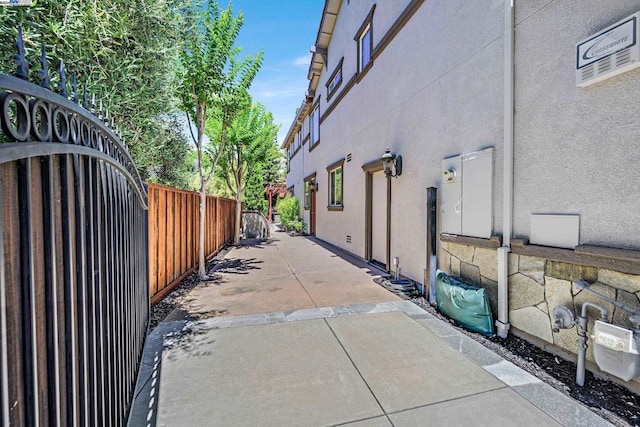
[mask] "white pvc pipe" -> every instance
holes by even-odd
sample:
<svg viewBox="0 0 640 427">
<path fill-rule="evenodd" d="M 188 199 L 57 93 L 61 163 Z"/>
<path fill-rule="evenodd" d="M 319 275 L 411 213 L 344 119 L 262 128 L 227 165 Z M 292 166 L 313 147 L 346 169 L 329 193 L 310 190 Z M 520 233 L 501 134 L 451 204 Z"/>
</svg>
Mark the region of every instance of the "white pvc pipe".
<svg viewBox="0 0 640 427">
<path fill-rule="evenodd" d="M 513 208 L 513 164 L 514 122 L 514 6 L 515 0 L 506 0 L 505 5 L 504 63 L 504 134 L 503 167 L 503 245 L 498 250 L 498 319 L 496 323 L 498 336 L 506 339 L 510 326 L 508 312 L 508 254 L 510 250 L 510 243 L 512 230 Z"/>
</svg>

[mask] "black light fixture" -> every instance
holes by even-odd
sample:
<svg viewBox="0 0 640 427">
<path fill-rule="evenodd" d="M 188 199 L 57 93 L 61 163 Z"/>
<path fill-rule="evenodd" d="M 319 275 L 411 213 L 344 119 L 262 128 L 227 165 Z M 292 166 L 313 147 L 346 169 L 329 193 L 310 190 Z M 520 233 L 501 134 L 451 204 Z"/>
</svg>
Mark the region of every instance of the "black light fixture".
<svg viewBox="0 0 640 427">
<path fill-rule="evenodd" d="M 385 175 L 387 178 L 400 176 L 402 173 L 402 156 L 397 156 L 389 151 L 391 150 L 387 147 L 385 152 L 380 159 L 382 162 Z"/>
</svg>

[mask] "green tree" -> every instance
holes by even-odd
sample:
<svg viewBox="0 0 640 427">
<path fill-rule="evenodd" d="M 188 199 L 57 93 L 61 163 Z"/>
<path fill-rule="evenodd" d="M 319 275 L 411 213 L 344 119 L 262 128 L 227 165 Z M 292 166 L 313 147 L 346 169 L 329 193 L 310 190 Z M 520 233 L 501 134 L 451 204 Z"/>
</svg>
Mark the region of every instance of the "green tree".
<svg viewBox="0 0 640 427">
<path fill-rule="evenodd" d="M 278 159 L 281 155 L 278 149 L 276 138 L 279 127 L 274 123 L 272 114 L 266 110 L 264 106 L 258 103 L 243 109 L 235 118 L 227 129 L 226 146 L 222 149 L 218 147 L 216 151 L 222 153 L 217 171 L 218 175 L 225 180 L 230 191 L 235 197 L 238 207 L 242 206 L 242 202 L 246 200 L 243 195 L 248 182 L 262 187 L 262 200 L 264 200 L 264 177 L 268 166 L 274 159 Z M 236 215 L 234 241 L 236 245 L 240 240 L 240 232 L 242 216 L 242 209 L 236 209 Z M 217 136 L 223 132 L 222 123 L 213 120 L 208 123 L 208 134 Z"/>
<path fill-rule="evenodd" d="M 228 128 L 236 116 L 250 101 L 248 90 L 262 63 L 262 51 L 254 56 L 248 56 L 241 60 L 237 58 L 241 49 L 234 45 L 243 23 L 243 13 L 234 16 L 230 3 L 226 9 L 222 9 L 212 0 L 205 6 L 195 4 L 184 11 L 183 48 L 180 57 L 178 96 L 189 120 L 195 123 L 197 135 L 193 135 L 198 157 L 198 172 L 200 183 L 199 274 L 202 280 L 208 279 L 205 268 L 204 233 L 207 186 L 226 145 Z M 204 138 L 206 122 L 212 118 L 221 125 L 216 143 L 211 145 L 212 150 L 205 150 Z M 205 161 L 205 157 L 209 157 L 208 166 Z"/>
<path fill-rule="evenodd" d="M 22 25 L 32 81 L 37 82 L 41 44 L 46 44 L 54 86 L 58 80 L 58 64 L 64 59 L 68 76 L 76 74 L 80 89 L 87 88 L 90 94 L 96 94 L 103 106 L 115 120 L 143 177 L 174 185 L 186 180 L 183 174 L 190 173 L 183 154 L 189 149 L 187 139 L 178 131 L 172 117 L 176 111 L 175 84 L 175 68 L 181 43 L 179 32 L 181 19 L 172 0 L 139 0 L 134 3 L 123 0 L 37 0 L 29 7 L 0 7 L 0 71 L 13 74 L 15 67 L 11 57 L 15 54 L 15 39 L 18 25 Z M 176 169 L 166 168 L 167 163 L 175 165 Z"/>
</svg>

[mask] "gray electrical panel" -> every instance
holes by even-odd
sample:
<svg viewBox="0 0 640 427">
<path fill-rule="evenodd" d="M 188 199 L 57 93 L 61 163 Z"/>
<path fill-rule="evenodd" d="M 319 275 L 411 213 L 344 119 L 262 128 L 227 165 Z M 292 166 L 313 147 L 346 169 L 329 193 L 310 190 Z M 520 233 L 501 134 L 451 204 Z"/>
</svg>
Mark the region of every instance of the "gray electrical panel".
<svg viewBox="0 0 640 427">
<path fill-rule="evenodd" d="M 442 180 L 441 205 L 441 225 L 443 233 L 460 235 L 462 232 L 461 209 L 462 201 L 462 181 L 461 177 L 462 167 L 462 157 L 458 156 L 453 158 L 442 160 Z"/>
<path fill-rule="evenodd" d="M 492 232 L 493 218 L 493 158 L 494 148 L 488 148 L 483 150 L 446 159 L 442 161 L 442 187 L 441 224 L 443 233 L 485 238 L 489 238 Z"/>
</svg>

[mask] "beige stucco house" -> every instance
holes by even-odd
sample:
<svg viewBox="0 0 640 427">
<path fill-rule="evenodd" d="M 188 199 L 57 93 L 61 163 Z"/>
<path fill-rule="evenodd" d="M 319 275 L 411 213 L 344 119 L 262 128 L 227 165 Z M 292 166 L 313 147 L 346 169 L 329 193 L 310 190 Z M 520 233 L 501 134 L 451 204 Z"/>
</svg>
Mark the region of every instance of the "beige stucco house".
<svg viewBox="0 0 640 427">
<path fill-rule="evenodd" d="M 491 0 L 471 2 L 440 0 L 326 0 L 310 62 L 308 91 L 283 144 L 288 160 L 287 187 L 300 199 L 308 231 L 323 240 L 390 270 L 393 258 L 398 257 L 403 275 L 429 287 L 431 264 L 429 243 L 434 240 L 438 269 L 469 279 L 489 290 L 500 336 L 513 332 L 572 359 L 577 350 L 576 328 L 554 331 L 553 308 L 562 304 L 576 311 L 585 300 L 607 306 L 613 322 L 629 326 L 629 313 L 575 286 L 576 281 L 585 280 L 600 293 L 640 310 L 640 71 L 637 67 L 637 45 L 639 0 L 604 2 L 597 0 Z M 380 159 L 388 147 L 391 153 L 402 158 L 402 174 L 387 179 Z M 427 187 L 437 189 L 435 235 L 428 230 Z M 609 42 L 593 38 L 613 24 L 629 34 Z M 638 379 L 626 385 L 640 390 Z"/>
</svg>

